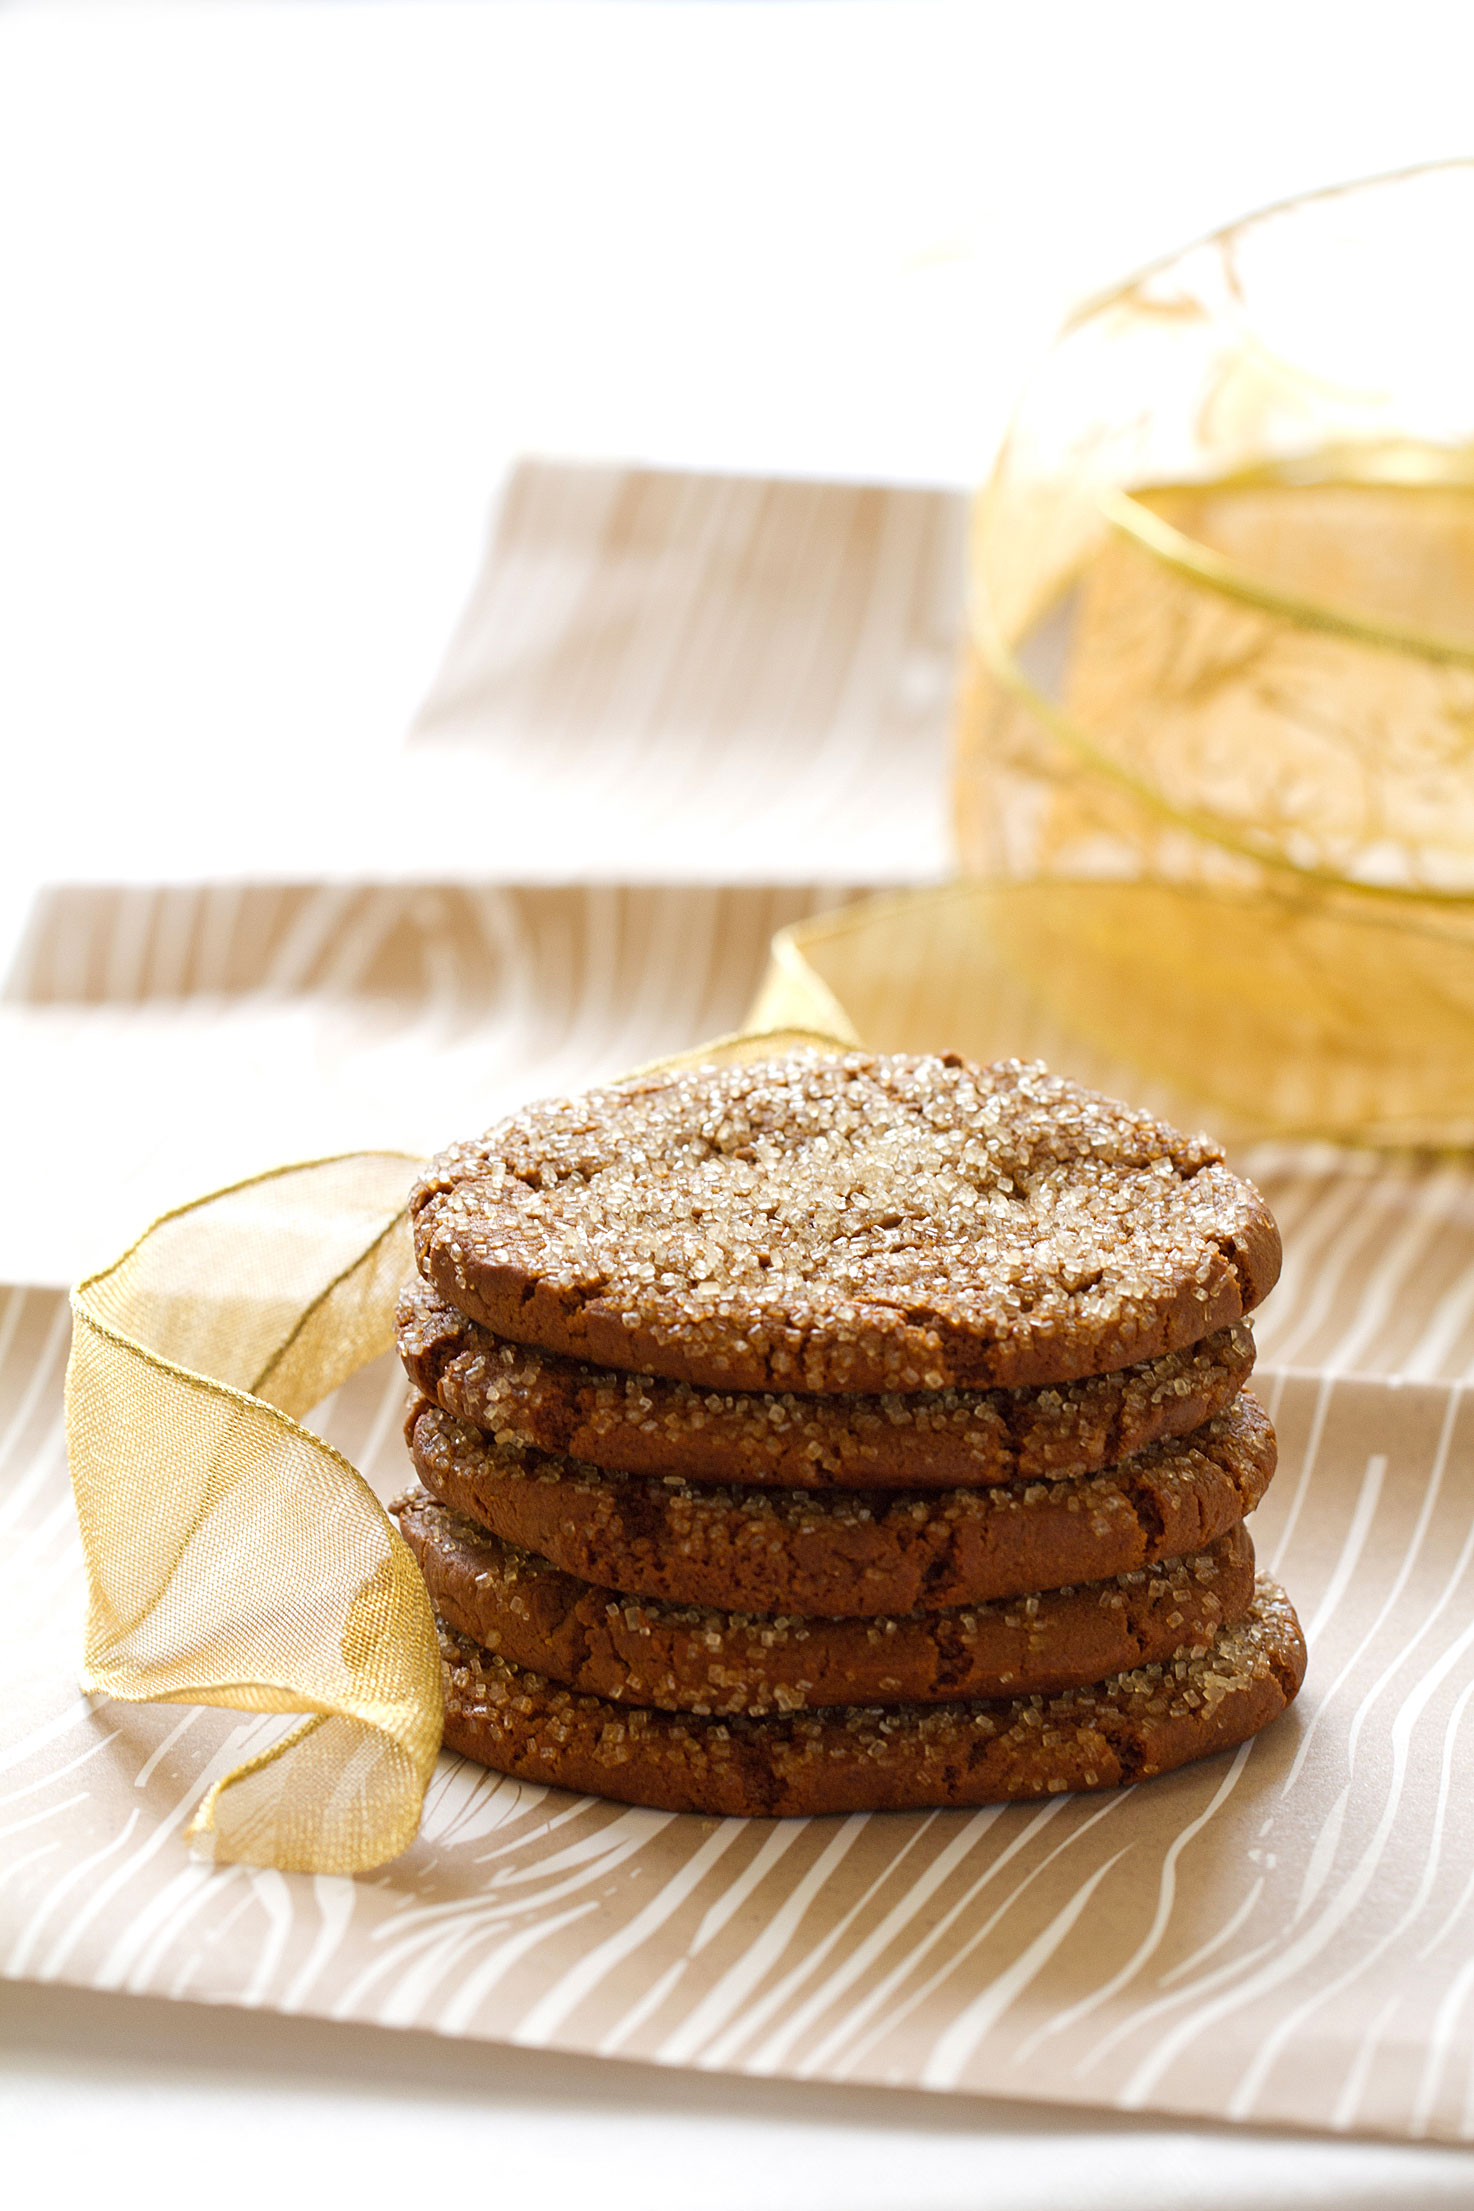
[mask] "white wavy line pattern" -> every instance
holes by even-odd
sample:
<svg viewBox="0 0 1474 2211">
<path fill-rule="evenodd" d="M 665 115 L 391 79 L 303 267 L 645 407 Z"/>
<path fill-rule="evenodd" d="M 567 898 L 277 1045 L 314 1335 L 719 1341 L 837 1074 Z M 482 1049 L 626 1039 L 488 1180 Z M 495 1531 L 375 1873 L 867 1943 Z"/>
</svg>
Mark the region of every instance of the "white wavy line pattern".
<svg viewBox="0 0 1474 2211">
<path fill-rule="evenodd" d="M 0 1646 L 10 1693 L 0 1709 L 0 1769 L 12 1830 L 0 1837 L 0 1971 L 768 2074 L 898 2082 L 1474 2140 L 1474 1834 L 1462 1812 L 1474 1667 L 1474 1420 L 1457 1386 L 1474 1367 L 1471 1181 L 1446 1164 L 1352 1162 L 1281 1145 L 1253 1162 L 1292 1236 L 1286 1290 L 1259 1331 L 1285 1459 L 1257 1538 L 1319 1630 L 1303 1711 L 1248 1749 L 1114 1799 L 780 1826 L 680 1819 L 579 1799 L 443 1761 L 415 1849 L 381 1875 L 355 1883 L 213 1870 L 186 1858 L 178 1836 L 207 1782 L 280 1724 L 79 1699 L 73 1684 L 80 1588 L 58 1426 L 66 1318 L 54 1293 L 0 1292 Z M 406 1054 L 434 1062 L 446 1132 L 541 1088 L 577 1083 L 738 1021 L 772 929 L 831 894 L 791 891 L 451 890 L 57 893 L 13 996 L 111 1021 L 122 1006 L 187 995 L 192 1041 L 314 1003 L 345 1027 L 344 1082 L 402 1088 Z M 381 1367 L 337 1393 L 330 1432 L 385 1495 L 402 1481 L 397 1376 Z"/>
</svg>

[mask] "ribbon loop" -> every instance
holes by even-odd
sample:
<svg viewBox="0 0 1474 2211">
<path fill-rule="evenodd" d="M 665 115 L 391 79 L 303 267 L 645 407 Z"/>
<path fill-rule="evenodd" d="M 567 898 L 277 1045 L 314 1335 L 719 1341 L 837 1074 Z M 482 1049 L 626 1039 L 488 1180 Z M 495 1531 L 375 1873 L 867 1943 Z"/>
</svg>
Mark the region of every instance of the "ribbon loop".
<svg viewBox="0 0 1474 2211">
<path fill-rule="evenodd" d="M 156 1222 L 121 1259 L 77 1287 L 67 1391 L 68 1449 L 89 1584 L 83 1686 L 128 1701 L 173 1701 L 306 1716 L 303 1726 L 217 1784 L 190 1831 L 216 1858 L 318 1872 L 364 1871 L 398 1854 L 412 1839 L 441 1736 L 441 1686 L 433 1617 L 415 1562 L 360 1474 L 296 1418 L 392 1343 L 393 1295 L 410 1268 L 403 1196 L 414 1162 L 394 1154 L 359 1154 L 280 1170 L 196 1201 Z"/>
</svg>

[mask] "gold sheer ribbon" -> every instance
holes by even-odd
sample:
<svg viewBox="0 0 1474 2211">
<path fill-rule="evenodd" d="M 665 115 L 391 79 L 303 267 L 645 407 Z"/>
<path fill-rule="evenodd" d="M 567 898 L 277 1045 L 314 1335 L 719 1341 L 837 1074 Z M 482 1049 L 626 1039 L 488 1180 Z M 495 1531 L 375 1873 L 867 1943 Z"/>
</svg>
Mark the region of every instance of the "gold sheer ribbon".
<svg viewBox="0 0 1474 2211">
<path fill-rule="evenodd" d="M 307 1716 L 296 1730 L 216 1784 L 190 1832 L 215 1857 L 302 1871 L 354 1873 L 393 1857 L 411 1841 L 441 1736 L 440 1670 L 430 1606 L 413 1559 L 360 1474 L 298 1418 L 392 1341 L 392 1301 L 411 1264 L 403 1205 L 415 1162 L 398 1155 L 362 1154 L 283 1169 L 202 1199 L 159 1220 L 121 1259 L 77 1287 L 67 1391 L 68 1451 L 89 1582 L 83 1686 L 128 1701 L 174 1701 Z"/>
</svg>

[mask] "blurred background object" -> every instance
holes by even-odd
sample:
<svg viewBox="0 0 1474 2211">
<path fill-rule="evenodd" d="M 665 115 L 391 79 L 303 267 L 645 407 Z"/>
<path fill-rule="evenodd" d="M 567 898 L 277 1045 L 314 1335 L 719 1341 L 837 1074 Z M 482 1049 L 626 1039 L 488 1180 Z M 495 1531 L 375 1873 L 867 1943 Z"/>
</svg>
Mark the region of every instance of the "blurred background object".
<svg viewBox="0 0 1474 2211">
<path fill-rule="evenodd" d="M 975 519 L 970 677 L 958 770 L 963 865 L 1013 890 L 977 915 L 1049 1005 L 1098 1043 L 1249 1125 L 1386 1142 L 1469 1143 L 1474 1137 L 1474 324 L 1463 276 L 1474 236 L 1474 162 L 1331 190 L 1249 218 L 1147 272 L 1074 321 L 1031 380 Z"/>
</svg>

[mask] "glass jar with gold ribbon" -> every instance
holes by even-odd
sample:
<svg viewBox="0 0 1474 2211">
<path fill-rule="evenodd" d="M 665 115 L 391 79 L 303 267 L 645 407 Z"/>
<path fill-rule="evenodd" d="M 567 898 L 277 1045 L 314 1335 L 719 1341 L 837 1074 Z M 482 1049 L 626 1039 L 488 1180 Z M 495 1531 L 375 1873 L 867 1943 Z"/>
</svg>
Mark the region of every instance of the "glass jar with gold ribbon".
<svg viewBox="0 0 1474 2211">
<path fill-rule="evenodd" d="M 962 866 L 978 883 L 972 915 L 997 955 L 1072 1031 L 1247 1126 L 1392 1143 L 1466 1143 L 1474 1138 L 1474 327 L 1465 278 L 1474 231 L 1474 164 L 1460 162 L 1327 192 L 1251 217 L 1157 266 L 1075 317 L 1028 389 L 975 514 L 968 654 L 956 774 Z"/>
</svg>

